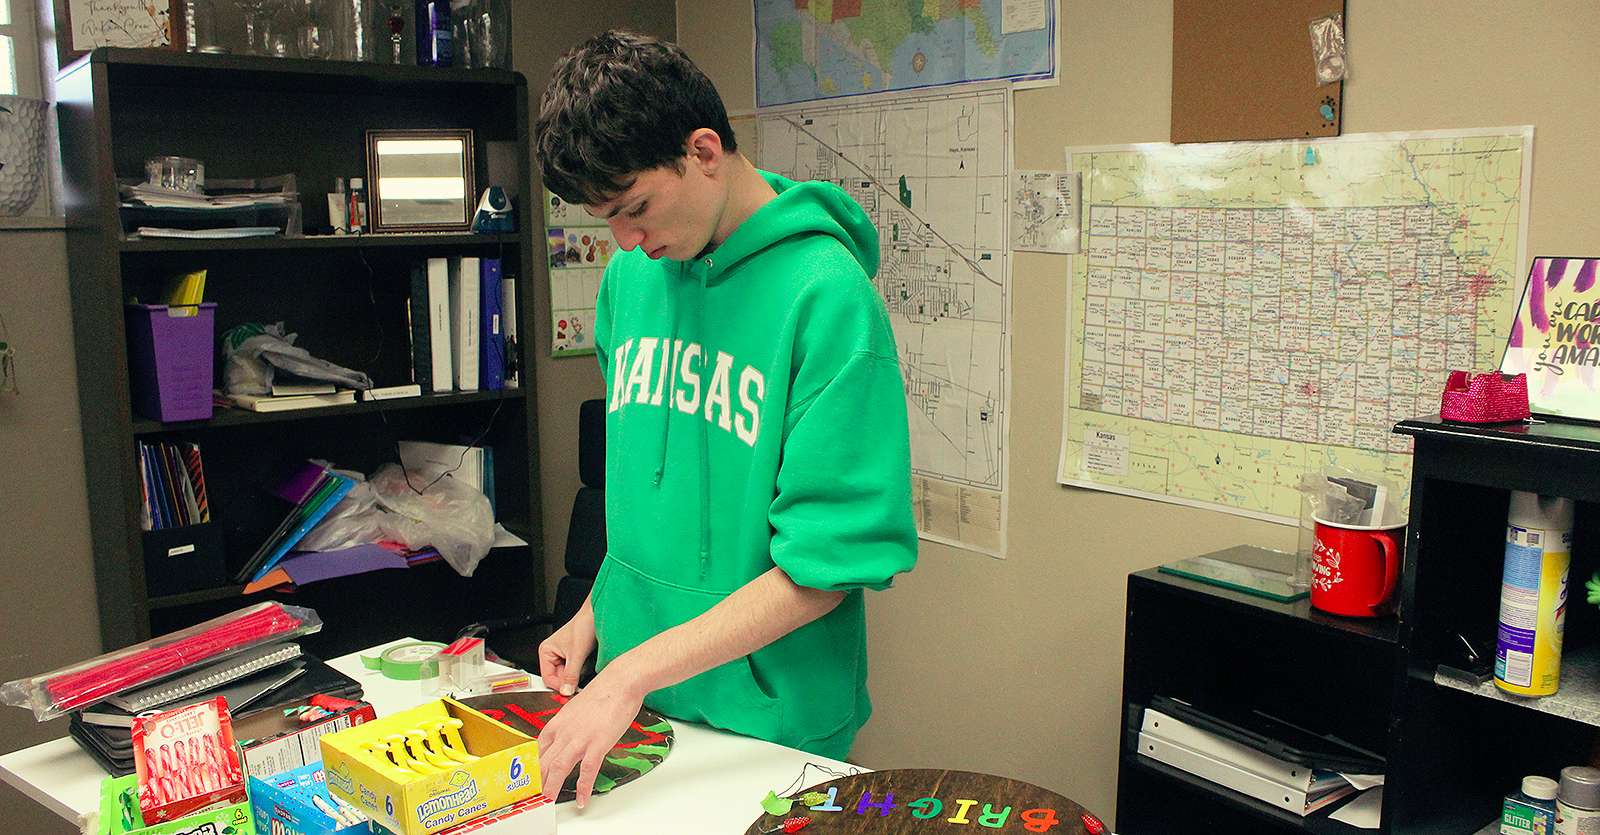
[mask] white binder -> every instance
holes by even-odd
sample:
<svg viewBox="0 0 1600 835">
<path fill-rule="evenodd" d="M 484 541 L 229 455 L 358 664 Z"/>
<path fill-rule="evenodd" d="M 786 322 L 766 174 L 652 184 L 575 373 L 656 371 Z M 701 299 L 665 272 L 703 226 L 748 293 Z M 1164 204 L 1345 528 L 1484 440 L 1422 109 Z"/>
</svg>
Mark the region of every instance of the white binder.
<svg viewBox="0 0 1600 835">
<path fill-rule="evenodd" d="M 480 296 L 481 281 L 479 257 L 462 257 L 449 262 L 451 330 L 454 352 L 454 379 L 456 391 L 470 392 L 479 390 Z"/>
<path fill-rule="evenodd" d="M 449 258 L 435 257 L 427 260 L 428 323 L 431 352 L 431 371 L 433 392 L 449 392 L 454 383 L 451 301 L 451 289 L 449 283 Z"/>
<path fill-rule="evenodd" d="M 1291 763 L 1146 708 L 1139 740 L 1139 754 L 1203 778 L 1290 812 L 1303 816 L 1354 792 L 1355 788 L 1338 775 Z"/>
</svg>

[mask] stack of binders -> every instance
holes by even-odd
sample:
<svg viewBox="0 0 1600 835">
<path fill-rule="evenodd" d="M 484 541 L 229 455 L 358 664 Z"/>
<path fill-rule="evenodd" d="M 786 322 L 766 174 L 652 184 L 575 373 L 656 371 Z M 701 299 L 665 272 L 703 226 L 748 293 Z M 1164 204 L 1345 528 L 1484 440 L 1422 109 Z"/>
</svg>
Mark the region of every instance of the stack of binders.
<svg viewBox="0 0 1600 835">
<path fill-rule="evenodd" d="M 1362 752 L 1342 751 L 1329 756 L 1327 763 L 1318 763 L 1316 754 L 1284 756 L 1286 746 L 1273 746 L 1274 754 L 1241 740 L 1257 741 L 1249 732 L 1231 733 L 1227 722 L 1196 720 L 1197 711 L 1183 703 L 1157 697 L 1153 706 L 1144 709 L 1138 747 L 1139 754 L 1303 817 L 1358 792 L 1357 787 L 1335 768 L 1345 769 L 1345 773 L 1382 773 L 1382 760 L 1363 761 Z M 1186 715 L 1188 722 L 1172 714 Z"/>
</svg>

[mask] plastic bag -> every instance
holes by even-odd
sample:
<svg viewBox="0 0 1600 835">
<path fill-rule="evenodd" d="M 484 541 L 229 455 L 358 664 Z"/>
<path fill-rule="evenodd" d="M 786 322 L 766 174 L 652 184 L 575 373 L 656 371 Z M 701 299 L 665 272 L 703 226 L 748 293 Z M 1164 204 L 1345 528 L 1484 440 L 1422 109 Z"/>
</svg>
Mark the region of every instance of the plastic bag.
<svg viewBox="0 0 1600 835">
<path fill-rule="evenodd" d="M 1354 471 L 1337 465 L 1303 473 L 1298 490 L 1302 495 L 1296 570 L 1296 584 L 1308 587 L 1316 542 L 1315 525 L 1320 520 L 1340 525 L 1375 528 L 1405 524 L 1409 484 L 1388 474 Z"/>
<path fill-rule="evenodd" d="M 372 389 L 373 385 L 368 375 L 312 356 L 308 351 L 293 344 L 298 334 L 286 334 L 283 322 L 267 325 L 248 323 L 231 329 L 224 336 L 224 391 L 230 394 L 269 395 L 276 371 L 280 370 L 302 378 L 335 383 L 344 387 L 362 390 Z"/>
<path fill-rule="evenodd" d="M 312 634 L 320 630 L 323 623 L 314 610 L 267 601 L 169 634 L 32 677 L 11 681 L 0 686 L 0 703 L 30 709 L 41 722 L 135 688 L 175 675 L 199 663 L 221 661 L 257 646 Z"/>
<path fill-rule="evenodd" d="M 368 481 L 361 483 L 298 545 L 301 549 L 324 551 L 383 541 L 398 542 L 413 550 L 431 546 L 462 576 L 470 578 L 494 541 L 494 516 L 487 498 L 481 491 L 453 477 L 439 477 L 444 470 L 436 468 L 413 468 L 409 485 L 403 468 L 392 462 L 379 468 Z"/>
</svg>

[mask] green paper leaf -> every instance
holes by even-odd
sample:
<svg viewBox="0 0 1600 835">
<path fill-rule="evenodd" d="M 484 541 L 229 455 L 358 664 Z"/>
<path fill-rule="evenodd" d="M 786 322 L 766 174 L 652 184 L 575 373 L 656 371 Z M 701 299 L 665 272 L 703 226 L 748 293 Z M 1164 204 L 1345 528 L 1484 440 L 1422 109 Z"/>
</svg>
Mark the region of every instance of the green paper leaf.
<svg viewBox="0 0 1600 835">
<path fill-rule="evenodd" d="M 614 756 L 605 758 L 607 762 L 617 766 L 634 770 L 641 775 L 653 769 L 656 763 L 646 758 L 635 756 Z"/>
<path fill-rule="evenodd" d="M 793 799 L 779 797 L 770 790 L 761 803 L 762 807 L 771 816 L 784 816 L 792 809 Z"/>
</svg>

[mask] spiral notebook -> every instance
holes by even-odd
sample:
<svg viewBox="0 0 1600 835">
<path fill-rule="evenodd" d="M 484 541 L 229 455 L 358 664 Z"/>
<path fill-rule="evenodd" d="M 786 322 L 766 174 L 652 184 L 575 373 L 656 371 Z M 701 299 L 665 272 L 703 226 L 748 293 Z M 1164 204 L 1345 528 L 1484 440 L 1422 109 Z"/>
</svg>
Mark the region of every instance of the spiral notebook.
<svg viewBox="0 0 1600 835">
<path fill-rule="evenodd" d="M 269 645 L 253 649 L 229 659 L 165 681 L 107 698 L 105 703 L 133 714 L 168 704 L 193 695 L 208 691 L 281 663 L 298 658 L 301 654 L 300 645 L 292 643 Z"/>
</svg>

